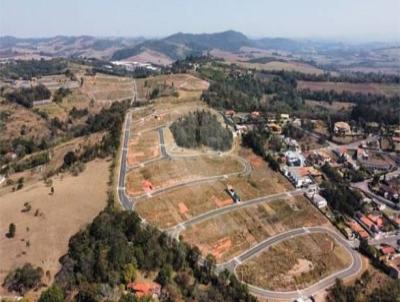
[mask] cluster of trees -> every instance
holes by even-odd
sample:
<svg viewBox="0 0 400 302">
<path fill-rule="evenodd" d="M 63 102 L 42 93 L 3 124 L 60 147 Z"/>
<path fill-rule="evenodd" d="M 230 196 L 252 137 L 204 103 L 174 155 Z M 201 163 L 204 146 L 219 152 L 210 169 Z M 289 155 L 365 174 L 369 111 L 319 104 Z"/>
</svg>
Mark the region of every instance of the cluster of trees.
<svg viewBox="0 0 400 302">
<path fill-rule="evenodd" d="M 69 88 L 59 87 L 54 93 L 53 98 L 53 102 L 60 103 L 62 102 L 63 98 L 67 96 L 72 93 L 70 89 Z"/>
<path fill-rule="evenodd" d="M 39 166 L 48 163 L 50 159 L 50 156 L 48 151 L 43 151 L 33 155 L 25 159 L 21 159 L 20 161 L 12 163 L 1 170 L 2 174 L 10 170 L 14 171 L 15 172 L 19 172 Z"/>
<path fill-rule="evenodd" d="M 18 268 L 8 274 L 4 281 L 3 285 L 7 290 L 11 292 L 13 291 L 17 292 L 22 295 L 31 289 L 37 288 L 40 284 L 43 276 L 43 270 L 39 267 L 34 267 L 28 263 Z"/>
<path fill-rule="evenodd" d="M 196 148 L 202 146 L 208 146 L 215 150 L 227 150 L 231 148 L 233 140 L 233 136 L 232 133 L 227 126 L 223 127 L 214 114 L 204 110 L 191 112 L 187 115 L 178 119 L 173 123 L 171 124 L 170 129 L 178 146 L 189 148 Z"/>
<path fill-rule="evenodd" d="M 242 144 L 246 147 L 251 148 L 254 152 L 256 154 L 263 157 L 269 164 L 270 168 L 275 171 L 279 171 L 280 167 L 278 162 L 270 153 L 265 151 L 267 143 L 274 137 L 271 137 L 270 133 L 265 130 L 264 127 L 260 127 L 260 128 L 252 130 L 243 135 L 242 140 Z"/>
<path fill-rule="evenodd" d="M 400 110 L 400 96 L 387 97 L 386 95 L 376 94 L 352 93 L 348 91 L 338 92 L 331 90 L 312 91 L 308 89 L 304 89 L 297 92 L 304 99 L 310 99 L 320 101 L 331 102 L 335 101 L 340 102 L 345 101 L 357 104 L 353 108 L 351 114 L 351 119 L 358 121 L 385 123 L 386 124 L 394 124 L 398 123 L 398 114 L 397 110 Z"/>
<path fill-rule="evenodd" d="M 74 119 L 78 119 L 83 117 L 87 115 L 88 115 L 89 112 L 87 108 L 79 109 L 77 109 L 74 105 L 73 107 L 69 112 L 69 117 L 73 118 Z"/>
<path fill-rule="evenodd" d="M 114 294 L 113 288 L 119 287 L 135 280 L 136 270 L 143 272 L 158 272 L 155 279 L 163 288 L 160 300 L 165 301 L 187 300 L 194 301 L 236 301 L 251 302 L 256 300 L 248 292 L 246 286 L 242 285 L 231 273 L 224 272 L 219 275 L 214 274 L 215 264 L 215 259 L 209 256 L 199 265 L 201 255 L 199 249 L 177 241 L 162 233 L 149 225 L 142 225 L 140 219 L 135 212 L 119 211 L 115 210 L 110 204 L 106 210 L 99 214 L 89 226 L 71 238 L 68 254 L 61 258 L 62 269 L 56 276 L 56 284 L 62 288 L 67 294 L 77 293 L 75 299 L 82 301 L 99 301 L 109 298 L 106 293 Z M 122 296 L 121 301 L 137 301 L 130 297 Z M 86 298 L 81 300 L 81 296 Z"/>
<path fill-rule="evenodd" d="M 51 93 L 43 84 L 39 84 L 39 85 L 29 88 L 20 88 L 6 94 L 5 96 L 8 101 L 17 103 L 28 108 L 30 108 L 33 106 L 33 102 L 39 100 L 49 99 L 51 95 Z"/>
<path fill-rule="evenodd" d="M 4 64 L 0 67 L 0 76 L 6 78 L 17 79 L 22 78 L 29 81 L 32 77 L 37 77 L 46 75 L 61 74 L 66 70 L 67 66 L 67 61 L 63 59 L 58 59 L 46 60 L 42 59 L 40 60 L 23 60 L 11 62 Z"/>
<path fill-rule="evenodd" d="M 203 92 L 202 99 L 209 105 L 215 108 L 222 109 L 222 108 L 231 109 L 248 112 L 260 109 L 260 99 L 264 92 L 265 92 L 262 83 L 250 74 L 242 74 L 238 75 L 234 74 L 230 74 L 221 79 L 219 74 L 215 73 L 217 77 L 213 78 L 208 90 Z"/>
<path fill-rule="evenodd" d="M 326 199 L 331 207 L 336 210 L 340 212 L 348 215 L 353 216 L 355 212 L 361 209 L 359 200 L 363 197 L 356 191 L 351 190 L 348 185 L 337 171 L 327 163 L 322 167 L 322 172 L 328 177 L 329 181 L 325 181 L 321 184 L 324 190 L 322 190 L 322 194 Z"/>
<path fill-rule="evenodd" d="M 345 286 L 342 280 L 337 280 L 335 284 L 329 291 L 327 298 L 327 302 L 358 302 L 395 301 L 399 301 L 400 297 L 400 280 L 391 280 L 386 283 L 382 286 L 377 287 L 372 284 L 373 279 L 369 272 L 367 271 L 352 285 Z M 373 290 L 367 290 L 370 284 Z"/>
</svg>

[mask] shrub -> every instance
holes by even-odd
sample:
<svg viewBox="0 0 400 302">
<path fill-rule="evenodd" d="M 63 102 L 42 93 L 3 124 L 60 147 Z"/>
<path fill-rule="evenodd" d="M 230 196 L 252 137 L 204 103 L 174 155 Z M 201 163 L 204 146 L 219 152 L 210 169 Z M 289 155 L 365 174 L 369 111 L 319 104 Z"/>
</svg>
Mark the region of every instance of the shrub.
<svg viewBox="0 0 400 302">
<path fill-rule="evenodd" d="M 41 279 L 43 275 L 43 270 L 39 267 L 35 268 L 30 264 L 28 263 L 23 266 L 9 273 L 5 279 L 3 285 L 5 287 L 10 291 L 14 291 L 24 295 L 28 290 L 36 288 L 39 286 Z"/>
<path fill-rule="evenodd" d="M 13 238 L 15 235 L 16 229 L 16 225 L 14 223 L 10 223 L 9 225 L 9 229 L 7 234 L 5 235 L 9 238 Z"/>
</svg>

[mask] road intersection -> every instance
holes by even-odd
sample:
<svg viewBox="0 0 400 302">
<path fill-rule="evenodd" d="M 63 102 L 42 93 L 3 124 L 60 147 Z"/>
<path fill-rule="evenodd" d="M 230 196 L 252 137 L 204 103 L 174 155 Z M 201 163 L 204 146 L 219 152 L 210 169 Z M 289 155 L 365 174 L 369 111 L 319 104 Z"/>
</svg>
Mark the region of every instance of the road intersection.
<svg viewBox="0 0 400 302">
<path fill-rule="evenodd" d="M 352 259 L 351 265 L 345 269 L 330 275 L 307 288 L 299 291 L 290 291 L 282 292 L 269 290 L 261 288 L 248 284 L 249 291 L 255 295 L 268 299 L 281 300 L 291 300 L 312 295 L 333 285 L 337 278 L 346 278 L 355 276 L 361 271 L 361 257 L 352 247 L 350 243 L 342 237 L 342 235 L 329 229 L 322 227 L 310 227 L 306 228 L 293 229 L 268 238 L 247 250 L 240 255 L 228 261 L 217 266 L 217 272 L 226 269 L 236 274 L 236 267 L 241 263 L 255 256 L 264 251 L 273 245 L 297 236 L 305 235 L 311 233 L 325 233 L 330 235 L 339 243 L 345 247 Z M 292 191 L 279 193 L 260 197 L 247 201 L 216 209 L 199 215 L 181 223 L 165 231 L 173 237 L 178 238 L 180 232 L 190 226 L 201 222 L 239 209 L 289 196 L 294 196 L 303 194 L 302 190 L 294 190 Z M 132 123 L 132 110 L 129 110 L 126 116 L 124 126 L 118 177 L 118 186 L 117 191 L 119 200 L 123 209 L 129 211 L 133 210 L 134 206 L 137 201 L 127 195 L 125 187 L 125 178 L 128 171 L 127 160 L 128 145 Z M 160 193 L 187 185 L 192 185 L 203 182 L 214 181 L 222 176 L 212 176 L 214 177 L 204 178 L 179 184 L 175 187 L 162 189 L 154 193 Z M 158 128 L 160 143 L 160 148 L 161 156 L 157 160 L 173 157 L 168 154 L 165 145 L 162 127 Z M 243 159 L 246 163 L 244 165 L 244 170 L 237 173 L 251 173 L 251 166 Z M 136 100 L 136 82 L 134 88 L 134 96 L 132 100 Z"/>
</svg>

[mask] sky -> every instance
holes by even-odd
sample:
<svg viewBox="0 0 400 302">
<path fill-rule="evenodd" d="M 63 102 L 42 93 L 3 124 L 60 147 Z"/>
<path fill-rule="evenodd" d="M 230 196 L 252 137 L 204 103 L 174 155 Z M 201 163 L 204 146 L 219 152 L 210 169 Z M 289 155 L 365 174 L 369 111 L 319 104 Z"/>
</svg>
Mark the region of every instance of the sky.
<svg viewBox="0 0 400 302">
<path fill-rule="evenodd" d="M 202 33 L 207 32 L 218 32 L 231 29 L 240 31 L 251 37 L 275 37 L 365 40 L 400 40 L 400 0 L 245 0 L 98 0 L 0 0 L 0 35 L 11 35 L 19 37 L 46 37 L 58 35 L 76 36 L 77 35 L 143 37 L 162 37 L 178 32 Z"/>
</svg>

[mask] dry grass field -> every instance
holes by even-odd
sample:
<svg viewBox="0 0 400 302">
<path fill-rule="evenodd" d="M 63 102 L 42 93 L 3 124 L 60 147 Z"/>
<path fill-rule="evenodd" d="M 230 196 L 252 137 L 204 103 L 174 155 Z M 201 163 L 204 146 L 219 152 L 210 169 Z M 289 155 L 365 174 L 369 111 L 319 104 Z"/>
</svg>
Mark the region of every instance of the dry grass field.
<svg viewBox="0 0 400 302">
<path fill-rule="evenodd" d="M 392 84 L 370 83 L 358 83 L 336 82 L 324 82 L 302 81 L 298 81 L 297 89 L 309 89 L 313 91 L 325 90 L 328 91 L 333 90 L 339 93 L 344 91 L 348 91 L 353 93 L 376 94 L 384 94 L 388 96 L 400 95 L 400 85 Z"/>
<path fill-rule="evenodd" d="M 183 181 L 193 180 L 205 177 L 228 174 L 242 171 L 243 167 L 238 161 L 230 157 L 221 157 L 219 158 L 207 156 L 200 156 L 202 157 L 190 158 L 185 158 L 169 160 L 164 160 L 151 163 L 145 167 L 133 171 L 128 174 L 126 182 L 127 192 L 131 195 L 135 195 L 142 194 L 146 192 L 150 192 L 156 189 L 169 187 Z"/>
<path fill-rule="evenodd" d="M 355 105 L 354 103 L 346 102 L 337 102 L 335 101 L 330 103 L 325 101 L 305 100 L 305 104 L 311 109 L 318 107 L 321 108 L 325 109 L 331 112 L 350 112 L 351 110 Z"/>
<path fill-rule="evenodd" d="M 1 283 L 9 271 L 27 262 L 43 268 L 50 278 L 45 278 L 44 282 L 49 284 L 60 267 L 58 259 L 67 252 L 68 242 L 71 237 L 94 218 L 105 206 L 107 196 L 106 192 L 108 187 L 109 166 L 110 162 L 106 160 L 96 160 L 87 164 L 84 171 L 76 177 L 69 175 L 59 176 L 53 179 L 54 195 L 50 195 L 50 189 L 42 182 L 37 182 L 18 191 L 0 197 L 0 227 L 1 231 L 0 242 L 0 260 L 1 266 L 0 277 Z M 5 237 L 10 223 L 16 223 L 16 238 L 9 239 Z M 31 211 L 22 212 L 25 202 L 31 206 Z M 4 293 L 4 289 L 0 288 L 0 294 Z"/>
<path fill-rule="evenodd" d="M 14 104 L 10 104 L 0 103 L 0 115 L 2 118 L 1 124 L 5 124 L 0 128 L 1 132 L 0 140 L 5 140 L 17 138 L 33 138 L 37 140 L 41 140 L 42 138 L 47 137 L 50 133 L 46 121 L 38 115 L 27 109 L 19 105 Z"/>
<path fill-rule="evenodd" d="M 246 208 L 237 210 L 205 221 L 190 227 L 182 232 L 183 239 L 189 243 L 198 246 L 204 255 L 210 253 L 215 256 L 218 262 L 222 262 L 241 253 L 257 243 L 269 237 L 288 230 L 299 227 L 321 225 L 327 222 L 325 218 L 314 208 L 306 198 L 302 196 L 288 198 L 284 200 L 277 200 Z"/>
<path fill-rule="evenodd" d="M 133 80 L 129 78 L 120 77 L 108 75 L 101 74 L 97 74 L 94 76 L 85 76 L 83 85 L 81 91 L 97 101 L 104 101 L 102 102 L 121 100 L 133 97 Z"/>
<path fill-rule="evenodd" d="M 273 61 L 266 63 L 258 63 L 238 62 L 237 64 L 242 67 L 251 69 L 271 71 L 274 70 L 296 71 L 298 72 L 312 74 L 323 74 L 324 71 L 311 65 L 305 63 L 295 62 L 294 61 L 290 62 Z"/>
<path fill-rule="evenodd" d="M 335 272 L 342 270 L 349 266 L 351 262 L 351 258 L 348 252 L 332 238 L 328 235 L 320 233 L 301 236 L 279 243 L 237 267 L 237 274 L 242 281 L 266 289 L 281 291 L 285 291 L 302 289 L 307 287 Z"/>
<path fill-rule="evenodd" d="M 154 131 L 150 131 L 142 133 L 139 133 L 130 138 L 128 147 L 128 151 L 127 162 L 129 166 L 136 165 L 144 161 L 154 158 L 158 157 L 160 154 L 159 137 L 158 133 L 155 129 Z"/>
<path fill-rule="evenodd" d="M 93 145 L 101 141 L 104 134 L 100 132 L 98 133 L 94 133 L 90 135 L 73 139 L 63 143 L 61 143 L 54 147 L 49 149 L 50 157 L 50 161 L 45 165 L 21 172 L 9 175 L 9 179 L 15 182 L 22 176 L 25 184 L 30 184 L 38 181 L 44 178 L 48 173 L 52 173 L 62 166 L 65 154 L 70 151 L 73 151 L 79 154 L 83 151 L 85 147 Z M 0 198 L 12 190 L 12 186 L 6 186 L 4 183 L 0 188 Z M 32 156 L 35 156 L 36 153 L 32 153 L 34 154 L 28 155 L 19 161 L 23 161 Z"/>
</svg>

